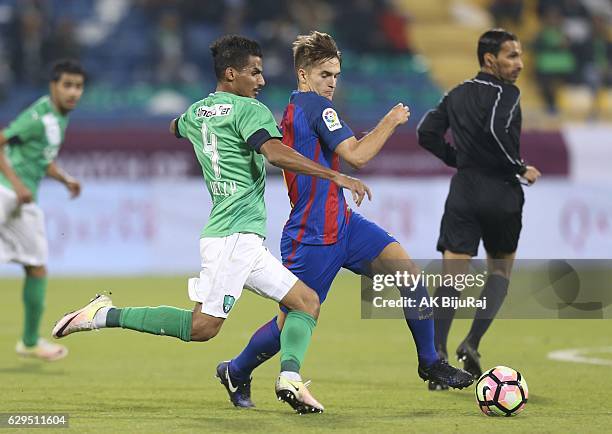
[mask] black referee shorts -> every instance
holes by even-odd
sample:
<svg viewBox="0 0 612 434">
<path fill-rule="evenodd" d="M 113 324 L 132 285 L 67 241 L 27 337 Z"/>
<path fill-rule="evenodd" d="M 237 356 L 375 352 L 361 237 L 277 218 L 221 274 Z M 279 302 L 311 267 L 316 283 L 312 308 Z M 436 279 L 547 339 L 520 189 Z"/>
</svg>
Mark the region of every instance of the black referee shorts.
<svg viewBox="0 0 612 434">
<path fill-rule="evenodd" d="M 448 251 L 476 256 L 481 238 L 486 251 L 491 254 L 506 253 L 511 253 L 516 251 L 522 226 L 522 210 L 524 203 L 524 197 L 522 188 L 518 181 L 505 179 L 469 169 L 462 169 L 453 176 L 442 219 L 437 249 L 441 252 Z"/>
</svg>

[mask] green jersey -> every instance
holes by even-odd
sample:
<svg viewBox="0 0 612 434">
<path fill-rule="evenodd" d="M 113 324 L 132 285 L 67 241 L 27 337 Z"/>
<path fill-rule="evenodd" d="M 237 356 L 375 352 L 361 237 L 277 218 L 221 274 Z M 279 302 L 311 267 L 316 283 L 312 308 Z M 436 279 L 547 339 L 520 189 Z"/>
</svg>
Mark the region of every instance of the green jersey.
<svg viewBox="0 0 612 434">
<path fill-rule="evenodd" d="M 198 160 L 201 166 L 206 185 L 212 199 L 212 210 L 208 221 L 201 234 L 202 237 L 222 237 L 237 233 L 254 233 L 266 237 L 266 212 L 264 199 L 265 183 L 265 168 L 263 156 L 257 151 L 270 138 L 283 138 L 272 114 L 265 105 L 252 98 L 243 97 L 224 92 L 214 92 L 204 99 L 195 103 L 178 119 L 176 127 L 177 137 L 186 137 L 192 143 Z"/>
<path fill-rule="evenodd" d="M 68 121 L 68 117 L 59 113 L 48 96 L 43 96 L 22 112 L 3 132 L 4 137 L 9 141 L 5 149 L 7 160 L 19 178 L 36 198 L 40 182 L 45 175 L 49 164 L 55 159 L 63 142 Z M 0 184 L 11 189 L 13 184 L 0 172 Z"/>
</svg>

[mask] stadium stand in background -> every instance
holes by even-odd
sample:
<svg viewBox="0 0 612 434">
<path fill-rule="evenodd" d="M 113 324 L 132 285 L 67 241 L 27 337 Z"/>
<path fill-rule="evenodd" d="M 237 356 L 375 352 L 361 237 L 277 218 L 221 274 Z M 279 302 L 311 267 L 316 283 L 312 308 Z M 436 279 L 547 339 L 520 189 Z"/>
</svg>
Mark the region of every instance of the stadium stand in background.
<svg viewBox="0 0 612 434">
<path fill-rule="evenodd" d="M 519 82 L 522 92 L 522 105 L 527 116 L 524 117 L 527 127 L 557 127 L 560 121 L 577 120 L 612 119 L 612 94 L 611 90 L 612 58 L 612 3 L 608 0 L 445 0 L 421 2 L 416 0 L 402 0 L 402 5 L 414 15 L 412 33 L 416 49 L 427 56 L 433 77 L 444 89 L 472 74 L 474 68 L 473 55 L 473 43 L 484 28 L 495 25 L 504 27 L 518 34 L 523 44 L 526 72 Z"/>
<path fill-rule="evenodd" d="M 67 168 L 84 177 L 181 177 L 198 174 L 190 149 L 179 147 L 165 133 L 168 120 L 215 87 L 208 49 L 210 42 L 223 33 L 241 33 L 260 40 L 264 48 L 266 87 L 260 97 L 280 118 L 294 84 L 290 46 L 295 35 L 317 29 L 334 34 L 344 54 L 342 78 L 334 102 L 357 132 L 366 132 L 398 100 L 410 105 L 412 117 L 407 127 L 397 132 L 380 155 L 365 170 L 365 174 L 426 176 L 448 174 L 449 170 L 417 146 L 414 130 L 422 115 L 437 103 L 443 92 L 459 82 L 473 76 L 478 68 L 474 45 L 482 30 L 497 24 L 515 31 L 523 40 L 526 70 L 518 83 L 522 91 L 525 156 L 549 175 L 568 176 L 572 166 L 561 129 L 566 121 L 612 120 L 612 91 L 610 85 L 610 43 L 612 0 L 387 0 L 326 1 L 320 0 L 261 0 L 256 7 L 244 0 L 201 1 L 193 0 L 0 0 L 0 121 L 4 124 L 45 91 L 48 66 L 53 59 L 69 56 L 81 59 L 90 75 L 85 94 L 75 114 L 60 158 Z"/>
<path fill-rule="evenodd" d="M 13 112 L 30 101 L 45 83 L 44 68 L 52 59 L 64 56 L 80 57 L 91 76 L 86 97 L 74 119 L 117 119 L 168 116 L 176 113 L 215 86 L 207 47 L 213 39 L 224 33 L 242 33 L 258 39 L 264 47 L 266 78 L 269 84 L 261 99 L 278 112 L 286 103 L 288 93 L 294 86 L 290 45 L 296 34 L 316 28 L 335 33 L 345 53 L 346 76 L 339 99 L 341 105 L 354 108 L 350 114 L 351 119 L 369 121 L 388 108 L 389 101 L 400 99 L 410 101 L 416 117 L 440 98 L 440 91 L 432 82 L 423 63 L 412 55 L 407 34 L 408 19 L 390 4 L 379 1 L 340 1 L 327 3 L 320 1 L 261 1 L 256 8 L 248 8 L 245 1 L 200 2 L 196 1 L 154 1 L 99 0 L 90 1 L 3 1 L 0 11 L 3 38 L 2 57 L 10 67 L 1 73 L 4 99 L 2 114 Z"/>
<path fill-rule="evenodd" d="M 453 171 L 417 144 L 415 129 L 423 114 L 437 104 L 444 91 L 477 73 L 476 42 L 482 32 L 496 23 L 516 32 L 523 41 L 525 69 L 518 82 L 522 92 L 523 125 L 522 157 L 545 174 L 537 187 L 527 189 L 525 231 L 521 243 L 522 257 L 607 257 L 612 236 L 612 209 L 609 202 L 612 123 L 609 39 L 612 0 L 390 0 L 287 0 L 219 0 L 215 2 L 192 0 L 0 0 L 0 124 L 5 125 L 46 90 L 48 65 L 55 57 L 72 56 L 80 58 L 91 75 L 82 100 L 73 114 L 58 163 L 83 181 L 84 192 L 78 206 L 68 207 L 64 191 L 47 182 L 43 202 L 53 257 L 50 266 L 58 273 L 182 273 L 191 270 L 194 246 L 178 243 L 200 229 L 210 207 L 191 145 L 168 134 L 168 122 L 192 103 L 214 89 L 215 83 L 208 46 L 219 34 L 240 33 L 260 40 L 264 50 L 264 69 L 267 85 L 260 96 L 279 119 L 295 84 L 290 45 L 297 34 L 317 29 L 334 34 L 344 54 L 343 73 L 333 103 L 358 136 L 369 130 L 398 101 L 410 105 L 412 115 L 407 124 L 398 129 L 382 150 L 358 175 L 367 177 L 376 198 L 359 209 L 364 215 L 380 223 L 409 247 L 416 257 L 433 257 L 440 215 Z M 288 214 L 285 188 L 279 173 L 270 168 L 269 193 L 269 248 L 277 253 L 280 230 Z M 195 197 L 199 197 L 196 209 L 183 206 Z"/>
<path fill-rule="evenodd" d="M 0 4 L 0 60 L 1 118 L 5 119 L 34 98 L 45 83 L 46 66 L 54 59 L 65 56 L 79 57 L 91 73 L 88 91 L 76 118 L 99 120 L 152 117 L 173 114 L 214 85 L 207 47 L 216 36 L 225 33 L 243 33 L 261 40 L 265 50 L 268 87 L 261 98 L 275 110 L 281 110 L 293 85 L 289 46 L 295 34 L 316 28 L 334 33 L 345 54 L 344 75 L 337 102 L 351 120 L 366 124 L 385 110 L 391 100 L 407 101 L 417 119 L 453 84 L 473 75 L 476 66 L 473 43 L 484 29 L 495 24 L 506 27 L 520 35 L 526 51 L 527 74 L 520 82 L 525 110 L 541 125 L 540 111 L 566 119 L 612 118 L 610 26 L 612 18 L 612 3 L 608 0 L 432 0 L 424 2 L 416 0 L 344 0 L 329 2 L 318 0 L 262 0 L 252 9 L 245 0 L 227 0 L 213 3 L 190 0 L 92 0 L 2 0 Z"/>
</svg>

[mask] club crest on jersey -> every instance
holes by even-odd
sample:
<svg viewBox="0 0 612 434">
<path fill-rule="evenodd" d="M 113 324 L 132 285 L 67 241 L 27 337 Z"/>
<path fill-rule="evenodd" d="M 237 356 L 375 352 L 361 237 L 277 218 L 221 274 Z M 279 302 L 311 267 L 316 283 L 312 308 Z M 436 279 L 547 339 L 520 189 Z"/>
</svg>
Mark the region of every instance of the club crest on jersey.
<svg viewBox="0 0 612 434">
<path fill-rule="evenodd" d="M 205 118 L 209 118 L 219 116 L 225 116 L 229 115 L 232 109 L 233 105 L 231 104 L 216 104 L 211 107 L 205 106 L 201 106 L 196 109 L 195 113 L 196 117 L 200 118 L 204 117 Z"/>
<path fill-rule="evenodd" d="M 229 295 L 225 295 L 224 297 L 223 306 L 223 310 L 225 314 L 229 313 L 235 302 L 235 298 L 233 296 Z"/>
<path fill-rule="evenodd" d="M 326 108 L 322 114 L 322 118 L 329 131 L 334 131 L 343 127 L 336 112 L 333 108 Z"/>
</svg>

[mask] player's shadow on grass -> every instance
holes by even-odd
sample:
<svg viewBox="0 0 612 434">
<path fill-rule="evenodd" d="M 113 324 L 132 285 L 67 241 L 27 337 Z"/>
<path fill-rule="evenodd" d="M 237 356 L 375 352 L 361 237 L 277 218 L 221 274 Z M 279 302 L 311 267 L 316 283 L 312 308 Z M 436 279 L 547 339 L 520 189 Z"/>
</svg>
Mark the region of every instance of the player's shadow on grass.
<svg viewBox="0 0 612 434">
<path fill-rule="evenodd" d="M 38 361 L 25 361 L 17 365 L 6 367 L 0 367 L 0 374 L 4 373 L 11 374 L 31 374 L 51 376 L 62 376 L 66 374 L 64 370 L 57 370 L 53 367 L 48 366 L 46 362 Z"/>
<path fill-rule="evenodd" d="M 538 395 L 530 393 L 528 397 L 528 405 L 527 403 L 528 407 L 530 403 L 540 405 L 552 405 L 555 401 L 555 400 L 549 397 L 541 395 Z"/>
<path fill-rule="evenodd" d="M 449 391 L 431 392 L 437 395 L 447 397 L 450 399 L 473 401 L 475 402 L 475 398 L 473 388 L 467 389 L 472 393 L 465 393 L 465 391 L 460 392 L 456 391 Z M 530 393 L 528 399 L 528 405 L 534 403 L 538 405 L 552 405 L 554 399 L 546 396 L 534 394 Z"/>
<path fill-rule="evenodd" d="M 280 405 L 276 408 L 264 408 L 260 407 L 248 410 L 231 409 L 227 409 L 229 413 L 233 415 L 238 414 L 242 417 L 243 415 L 248 424 L 244 430 L 247 431 L 253 427 L 253 421 L 249 414 L 263 416 L 267 418 L 271 417 L 277 420 L 276 418 L 295 417 L 299 420 L 303 427 L 311 423 L 317 426 L 323 419 L 327 425 L 336 426 L 342 426 L 346 428 L 353 426 L 358 427 L 351 415 L 343 414 L 337 409 L 328 409 L 322 414 L 315 414 L 299 415 L 285 404 Z"/>
<path fill-rule="evenodd" d="M 419 409 L 412 410 L 408 409 L 400 412 L 396 412 L 396 414 L 386 414 L 385 419 L 389 418 L 398 419 L 402 417 L 413 418 L 433 418 L 439 415 L 439 411 Z"/>
<path fill-rule="evenodd" d="M 324 425 L 328 430 L 335 427 L 341 427 L 345 429 L 357 429 L 361 426 L 350 416 L 334 413 L 299 415 L 288 407 L 276 410 L 259 408 L 247 410 L 232 409 L 227 413 L 219 413 L 215 416 L 209 416 L 201 414 L 188 417 L 182 417 L 180 428 L 184 429 L 192 426 L 199 429 L 209 426 L 214 427 L 217 432 L 277 432 L 280 424 L 285 425 L 289 422 L 293 430 L 300 432 L 310 429 L 320 430 Z M 219 429 L 220 425 L 224 428 Z"/>
</svg>

